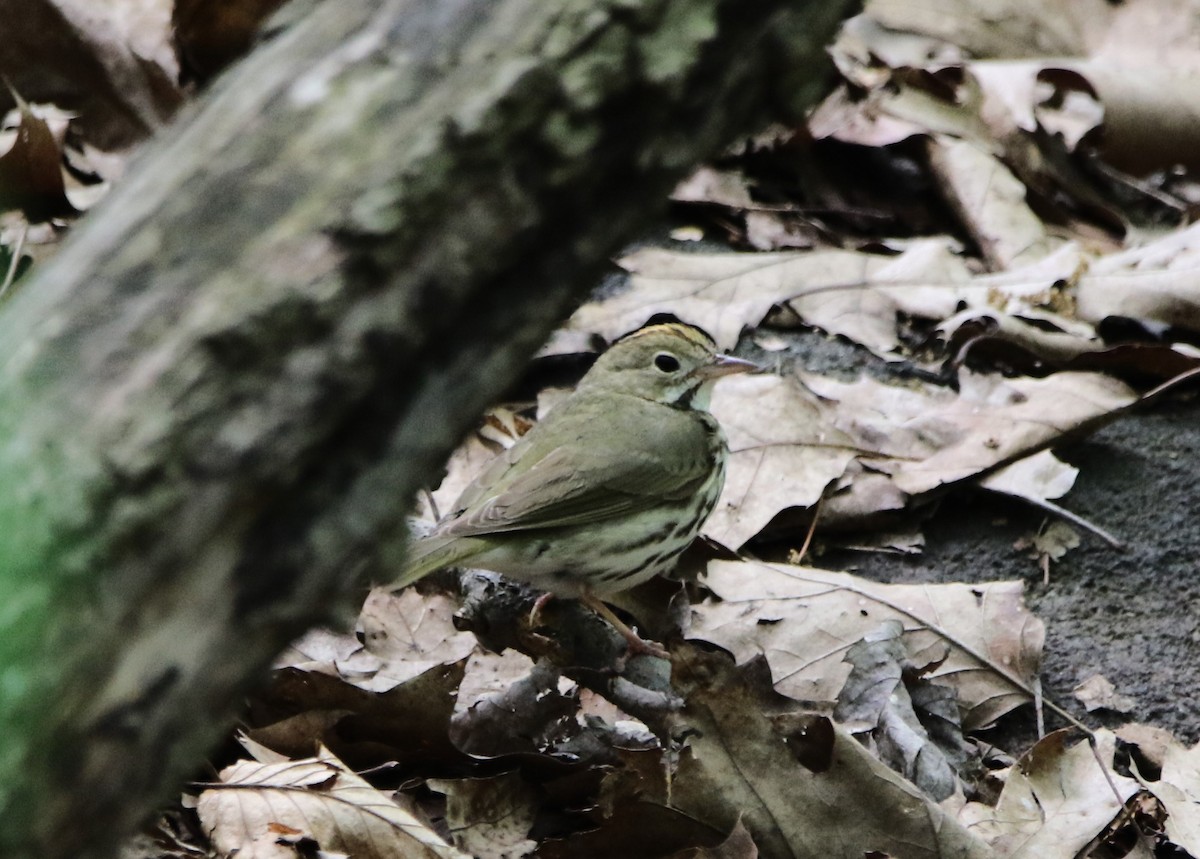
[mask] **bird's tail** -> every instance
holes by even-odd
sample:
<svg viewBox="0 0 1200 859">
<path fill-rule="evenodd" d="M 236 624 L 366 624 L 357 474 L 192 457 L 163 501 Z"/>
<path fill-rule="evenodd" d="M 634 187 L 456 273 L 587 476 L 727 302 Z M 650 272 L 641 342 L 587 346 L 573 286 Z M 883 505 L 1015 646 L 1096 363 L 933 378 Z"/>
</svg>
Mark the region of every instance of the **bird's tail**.
<svg viewBox="0 0 1200 859">
<path fill-rule="evenodd" d="M 485 541 L 478 539 L 437 535 L 430 535 L 414 541 L 410 543 L 403 570 L 390 586 L 393 591 L 399 590 L 440 569 L 457 564 L 478 554 L 486 547 Z"/>
</svg>

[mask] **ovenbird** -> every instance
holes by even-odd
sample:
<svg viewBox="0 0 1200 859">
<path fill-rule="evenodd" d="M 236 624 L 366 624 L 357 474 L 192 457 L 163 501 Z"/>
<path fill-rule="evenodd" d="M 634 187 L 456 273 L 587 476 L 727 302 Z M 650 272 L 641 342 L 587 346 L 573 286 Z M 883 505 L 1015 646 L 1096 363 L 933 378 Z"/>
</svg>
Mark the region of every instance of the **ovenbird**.
<svg viewBox="0 0 1200 859">
<path fill-rule="evenodd" d="M 707 411 L 713 383 L 721 376 L 756 369 L 753 363 L 718 353 L 714 342 L 699 329 L 677 322 L 643 327 L 615 342 L 596 362 L 574 390 L 512 447 L 495 458 L 475 479 L 430 534 L 416 541 L 395 586 L 400 588 L 444 566 L 464 564 L 497 572 L 557 595 L 577 597 L 614 624 L 636 651 L 666 654 L 643 641 L 598 600 L 598 596 L 628 589 L 672 567 L 697 534 L 716 504 L 723 485 L 728 448 L 717 420 Z"/>
</svg>

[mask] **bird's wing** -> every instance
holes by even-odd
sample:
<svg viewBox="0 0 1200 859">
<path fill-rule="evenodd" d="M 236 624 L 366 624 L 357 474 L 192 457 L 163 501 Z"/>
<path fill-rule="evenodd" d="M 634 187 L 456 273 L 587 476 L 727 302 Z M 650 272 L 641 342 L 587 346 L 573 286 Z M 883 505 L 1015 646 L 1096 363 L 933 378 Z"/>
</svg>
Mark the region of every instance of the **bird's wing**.
<svg viewBox="0 0 1200 859">
<path fill-rule="evenodd" d="M 557 436 L 565 443 L 546 449 L 543 436 L 533 437 L 535 430 L 485 471 L 463 495 L 454 514 L 437 529 L 440 534 L 466 536 L 584 524 L 641 511 L 667 500 L 684 500 L 698 491 L 712 471 L 708 429 L 701 418 L 671 411 L 648 422 L 634 416 L 617 439 L 598 440 L 587 446 L 579 445 L 568 431 L 571 419 L 559 420 Z"/>
</svg>

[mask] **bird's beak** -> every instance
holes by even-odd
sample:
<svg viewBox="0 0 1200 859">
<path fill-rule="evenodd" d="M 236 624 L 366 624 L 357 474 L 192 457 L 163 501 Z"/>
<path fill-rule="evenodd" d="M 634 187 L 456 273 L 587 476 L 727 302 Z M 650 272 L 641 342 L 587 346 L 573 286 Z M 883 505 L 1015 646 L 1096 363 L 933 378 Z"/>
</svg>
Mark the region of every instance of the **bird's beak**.
<svg viewBox="0 0 1200 859">
<path fill-rule="evenodd" d="M 763 369 L 756 363 L 729 355 L 717 354 L 713 362 L 698 369 L 697 374 L 706 379 L 714 379 L 733 374 L 759 371 Z"/>
</svg>

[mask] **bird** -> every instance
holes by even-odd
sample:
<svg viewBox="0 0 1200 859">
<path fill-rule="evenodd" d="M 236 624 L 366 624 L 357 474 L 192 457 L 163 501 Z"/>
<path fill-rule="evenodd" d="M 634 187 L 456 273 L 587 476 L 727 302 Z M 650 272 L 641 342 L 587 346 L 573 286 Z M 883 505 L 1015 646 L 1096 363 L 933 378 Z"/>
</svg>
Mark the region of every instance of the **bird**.
<svg viewBox="0 0 1200 859">
<path fill-rule="evenodd" d="M 595 362 L 573 390 L 511 447 L 491 460 L 428 534 L 415 541 L 391 589 L 397 590 L 447 566 L 481 567 L 547 592 L 535 605 L 534 616 L 551 596 L 576 598 L 605 618 L 627 641 L 630 652 L 669 657 L 665 650 L 645 641 L 615 616 L 600 598 L 633 587 L 673 568 L 715 507 L 723 486 L 729 447 L 717 419 L 708 411 L 713 385 L 720 377 L 759 369 L 755 363 L 721 353 L 710 336 L 701 329 L 680 321 L 645 326 L 615 341 Z"/>
</svg>

